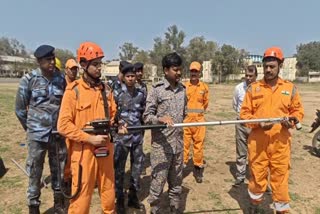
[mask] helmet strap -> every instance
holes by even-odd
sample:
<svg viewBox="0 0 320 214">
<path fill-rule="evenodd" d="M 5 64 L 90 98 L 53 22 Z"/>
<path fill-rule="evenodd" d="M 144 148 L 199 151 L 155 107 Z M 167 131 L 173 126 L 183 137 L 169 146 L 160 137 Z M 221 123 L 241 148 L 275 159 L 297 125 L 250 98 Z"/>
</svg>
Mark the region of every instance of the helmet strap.
<svg viewBox="0 0 320 214">
<path fill-rule="evenodd" d="M 92 61 L 89 61 L 85 69 L 84 68 L 84 73 L 83 78 L 86 83 L 91 87 L 96 87 L 101 85 L 101 80 L 100 78 L 96 78 L 91 75 L 88 71 L 88 68 L 91 62 Z"/>
</svg>

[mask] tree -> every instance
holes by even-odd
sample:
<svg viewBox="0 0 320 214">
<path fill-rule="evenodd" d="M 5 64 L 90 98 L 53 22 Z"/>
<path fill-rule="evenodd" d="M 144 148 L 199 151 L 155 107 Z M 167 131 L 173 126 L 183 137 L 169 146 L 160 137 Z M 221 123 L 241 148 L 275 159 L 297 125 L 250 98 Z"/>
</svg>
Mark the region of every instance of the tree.
<svg viewBox="0 0 320 214">
<path fill-rule="evenodd" d="M 301 44 L 297 46 L 297 55 L 296 53 L 297 61 L 298 75 L 301 76 L 307 76 L 309 71 L 320 71 L 320 42 L 318 41 L 314 41 L 306 44 Z"/>
<path fill-rule="evenodd" d="M 132 60 L 134 63 L 137 62 L 141 62 L 145 64 L 150 63 L 149 53 L 146 51 L 142 50 L 138 50 L 136 54 L 134 56 Z"/>
<path fill-rule="evenodd" d="M 70 50 L 66 49 L 62 49 L 56 48 L 55 50 L 55 54 L 58 59 L 59 57 L 59 59 L 61 62 L 63 67 L 64 67 L 67 60 L 71 58 L 75 59 L 75 56 L 74 55 Z"/>
<path fill-rule="evenodd" d="M 1 37 L 0 40 L 0 55 L 18 56 L 24 57 L 28 57 L 28 54 L 26 50 L 25 46 L 16 39 L 10 39 L 6 37 Z"/>
<path fill-rule="evenodd" d="M 119 47 L 121 51 L 120 51 L 119 55 L 121 60 L 132 60 L 134 57 L 136 53 L 137 55 L 138 51 L 138 47 L 133 46 L 133 44 L 131 43 L 126 42 L 126 43 L 123 44 L 123 45 Z"/>
<path fill-rule="evenodd" d="M 184 41 L 186 35 L 185 34 L 183 31 L 179 31 L 177 26 L 175 25 L 168 27 L 167 32 L 165 32 L 165 40 L 168 44 L 169 45 L 171 50 L 176 52 L 181 55 L 182 55 L 185 53 L 185 49 L 182 45 Z"/>
<path fill-rule="evenodd" d="M 224 44 L 216 53 L 212 61 L 212 63 L 213 73 L 214 73 L 218 74 L 219 78 L 219 82 L 221 82 L 226 75 L 230 74 L 239 73 L 244 67 L 244 60 L 247 54 L 247 53 L 244 49 L 239 50 L 230 45 L 228 45 Z"/>
<path fill-rule="evenodd" d="M 204 61 L 212 60 L 218 48 L 218 44 L 212 41 L 206 41 L 204 37 L 202 36 L 199 37 L 195 37 L 191 39 L 187 48 L 186 47 L 187 53 L 187 59 L 186 59 L 189 65 L 192 61 L 197 61 L 201 63 Z"/>
<path fill-rule="evenodd" d="M 150 55 L 149 53 L 151 63 L 155 64 L 157 67 L 157 74 L 159 77 L 163 76 L 162 67 L 162 58 L 167 54 L 171 52 L 171 49 L 168 43 L 163 40 L 159 37 L 158 37 L 154 39 L 154 43 L 153 50 L 150 51 Z"/>
<path fill-rule="evenodd" d="M 184 41 L 185 37 L 185 33 L 183 31 L 179 31 L 178 26 L 174 25 L 167 28 L 167 32 L 165 32 L 165 37 L 163 40 L 161 37 L 157 37 L 154 39 L 154 43 L 153 50 L 151 50 L 149 55 L 150 57 L 151 63 L 155 64 L 157 67 L 157 74 L 159 77 L 163 76 L 162 65 L 162 58 L 167 54 L 173 52 L 177 52 L 182 58 L 185 62 L 186 50 L 182 45 Z"/>
</svg>

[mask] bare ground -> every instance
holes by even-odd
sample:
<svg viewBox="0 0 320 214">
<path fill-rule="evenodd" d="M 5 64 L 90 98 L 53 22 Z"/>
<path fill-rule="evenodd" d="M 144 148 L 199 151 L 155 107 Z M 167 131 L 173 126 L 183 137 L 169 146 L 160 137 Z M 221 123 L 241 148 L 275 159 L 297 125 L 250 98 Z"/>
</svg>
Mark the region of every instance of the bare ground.
<svg viewBox="0 0 320 214">
<path fill-rule="evenodd" d="M 183 190 L 182 196 L 185 213 L 243 213 L 248 204 L 247 184 L 237 188 L 232 187 L 235 173 L 235 152 L 234 125 L 208 127 L 205 145 L 205 154 L 207 165 L 204 173 L 205 177 L 203 184 L 196 184 L 192 174 L 192 162 L 190 161 L 184 173 Z M 290 182 L 290 190 L 292 213 L 320 213 L 320 184 L 319 180 L 320 172 L 320 159 L 312 154 L 311 144 L 312 134 L 307 133 L 314 117 L 315 110 L 320 104 L 320 86 L 313 84 L 308 85 L 298 85 L 305 109 L 305 118 L 303 122 L 303 130 L 294 132 L 292 147 L 292 156 Z M 27 213 L 26 198 L 27 177 L 9 160 L 13 158 L 24 167 L 27 153 L 27 149 L 25 145 L 25 134 L 22 129 L 14 114 L 14 102 L 17 83 L 8 83 L 0 81 L 0 154 L 9 170 L 5 176 L 0 180 L 0 213 Z M 219 120 L 233 120 L 235 115 L 231 107 L 231 100 L 235 84 L 227 85 L 210 85 L 210 107 L 206 117 L 208 121 Z M 141 211 L 129 210 L 129 213 L 145 213 L 149 211 L 149 206 L 146 201 L 150 182 L 150 167 L 147 160 L 147 175 L 142 177 L 142 190 L 140 196 L 147 210 Z M 52 190 L 43 188 L 41 197 L 42 201 L 41 213 L 52 213 Z M 98 193 L 95 192 L 92 202 L 91 213 L 100 213 Z M 271 194 L 265 194 L 264 208 L 266 213 L 272 213 L 271 206 Z M 162 202 L 164 213 L 169 213 L 167 206 L 168 202 L 167 187 L 165 187 Z M 148 161 L 150 144 L 150 135 L 147 131 L 145 139 L 145 152 Z M 43 175 L 49 175 L 47 161 Z"/>
</svg>

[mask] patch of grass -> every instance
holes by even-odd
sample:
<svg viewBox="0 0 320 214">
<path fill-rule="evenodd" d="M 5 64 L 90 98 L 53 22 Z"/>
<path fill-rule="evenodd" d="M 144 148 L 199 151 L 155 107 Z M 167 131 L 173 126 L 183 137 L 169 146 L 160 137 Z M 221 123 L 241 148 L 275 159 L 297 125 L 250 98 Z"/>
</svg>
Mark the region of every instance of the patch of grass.
<svg viewBox="0 0 320 214">
<path fill-rule="evenodd" d="M 213 200 L 213 201 L 215 205 L 216 208 L 216 206 L 220 207 L 224 207 L 223 206 L 220 195 L 214 192 L 208 192 L 209 199 L 212 200 Z"/>
<path fill-rule="evenodd" d="M 10 206 L 9 209 L 9 213 L 16 214 L 21 214 L 23 210 L 22 207 L 25 205 L 20 203 L 20 205 L 19 206 L 13 205 L 15 206 Z"/>
<path fill-rule="evenodd" d="M 291 185 L 295 184 L 294 183 L 292 179 L 289 179 L 288 183 Z"/>
<path fill-rule="evenodd" d="M 225 179 L 223 180 L 227 183 L 233 183 L 235 181 L 232 179 Z"/>
<path fill-rule="evenodd" d="M 10 150 L 8 146 L 6 145 L 1 145 L 0 150 L 0 154 L 2 154 Z"/>
<path fill-rule="evenodd" d="M 289 192 L 289 195 L 292 201 L 301 201 L 302 200 L 301 196 L 300 196 L 296 193 Z"/>
<path fill-rule="evenodd" d="M 316 207 L 318 208 L 315 208 L 315 214 L 320 214 L 320 207 Z"/>
<path fill-rule="evenodd" d="M 221 111 L 223 112 L 215 112 L 214 115 L 215 117 L 222 118 L 227 120 L 228 119 L 235 118 L 236 114 L 233 112 L 231 112 L 227 111 L 229 112 L 225 112 Z"/>
<path fill-rule="evenodd" d="M 1 178 L 0 185 L 0 189 L 8 189 L 19 188 L 23 187 L 22 179 L 21 176 L 19 176 L 9 177 L 7 176 L 2 179 Z"/>
<path fill-rule="evenodd" d="M 14 93 L 13 93 L 9 91 L 10 92 L 0 93 L 0 105 L 2 113 L 7 112 L 12 112 L 13 108 L 14 110 L 15 104 L 15 98 Z"/>
<path fill-rule="evenodd" d="M 208 126 L 207 129 L 208 130 L 212 131 L 213 129 L 214 131 L 214 127 L 212 126 Z"/>
</svg>

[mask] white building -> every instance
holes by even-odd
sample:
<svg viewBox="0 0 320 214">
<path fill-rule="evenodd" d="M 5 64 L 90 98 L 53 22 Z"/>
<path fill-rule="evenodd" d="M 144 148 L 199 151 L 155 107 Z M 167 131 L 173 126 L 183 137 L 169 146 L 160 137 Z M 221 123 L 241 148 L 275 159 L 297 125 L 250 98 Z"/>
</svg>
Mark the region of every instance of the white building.
<svg viewBox="0 0 320 214">
<path fill-rule="evenodd" d="M 30 71 L 36 67 L 36 60 L 35 58 L 31 58 L 12 56 L 2 56 L 4 55 L 0 56 L 0 77 L 20 77 L 24 75 L 26 73 Z"/>
</svg>

